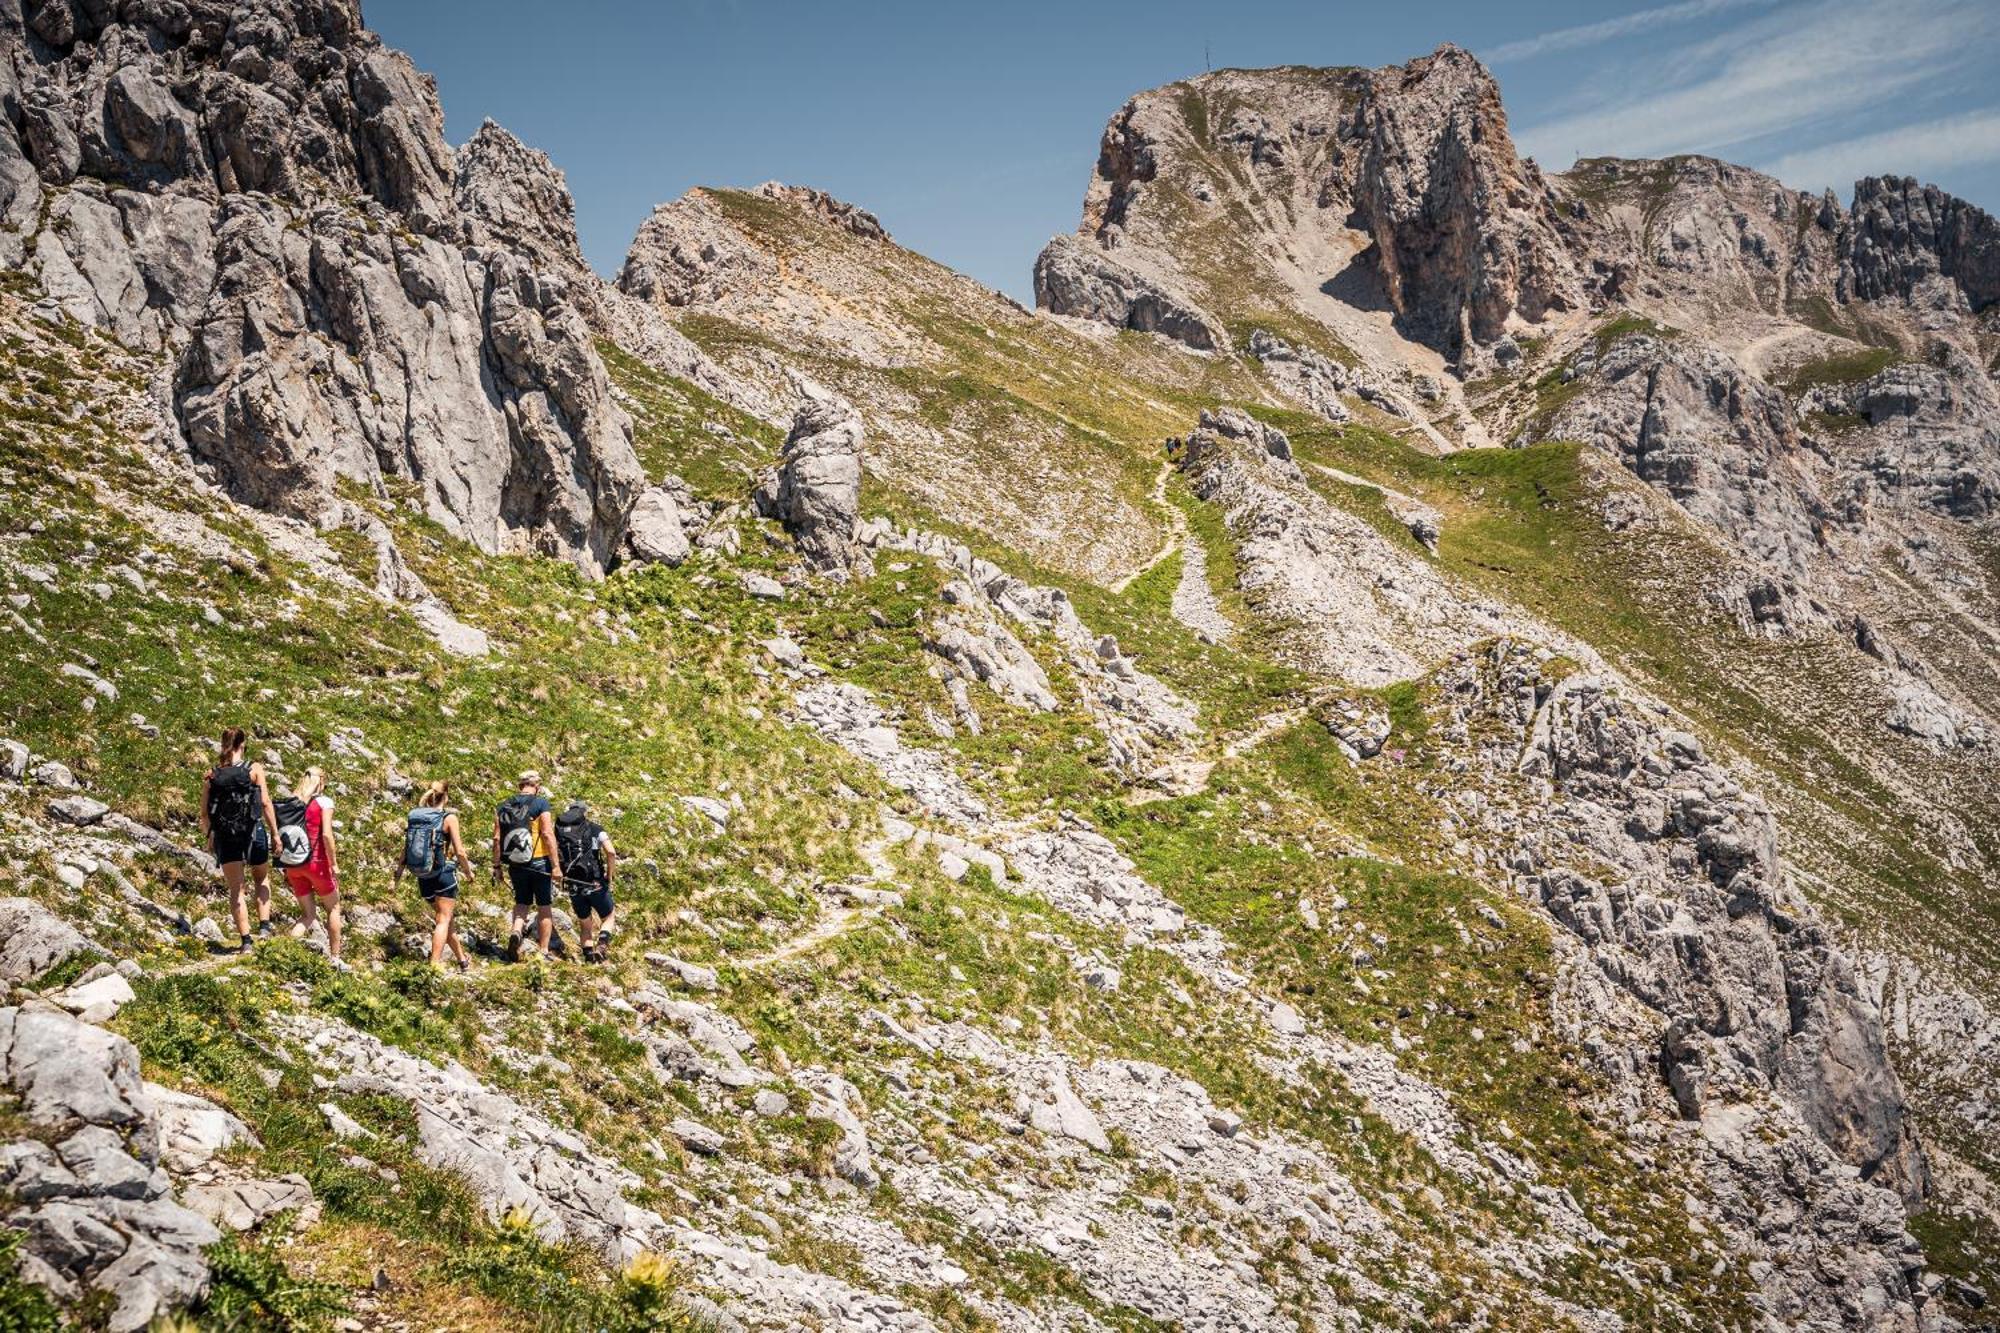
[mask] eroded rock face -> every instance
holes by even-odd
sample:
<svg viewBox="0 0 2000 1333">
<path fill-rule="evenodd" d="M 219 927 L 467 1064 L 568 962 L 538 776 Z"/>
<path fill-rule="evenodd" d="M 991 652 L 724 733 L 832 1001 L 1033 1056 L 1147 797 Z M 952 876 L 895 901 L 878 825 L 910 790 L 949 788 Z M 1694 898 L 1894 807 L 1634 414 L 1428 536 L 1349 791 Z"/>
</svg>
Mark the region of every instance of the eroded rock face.
<svg viewBox="0 0 2000 1333">
<path fill-rule="evenodd" d="M 1553 228 L 1545 190 L 1534 167 L 1516 158 L 1495 82 L 1474 57 L 1458 47 L 1447 45 L 1428 57 L 1379 71 L 1347 131 L 1356 142 L 1358 163 L 1352 187 L 1356 218 L 1375 240 L 1375 268 L 1410 337 L 1451 353 L 1499 338 L 1513 313 L 1535 322 L 1547 311 L 1567 309 L 1577 301 L 1570 260 Z"/>
<path fill-rule="evenodd" d="M 1920 185 L 1914 179 L 1883 176 L 1857 180 L 1852 208 L 1841 238 L 1840 290 L 1844 299 L 1916 298 L 1936 278 L 1950 279 L 1972 311 L 1981 311 L 2000 299 L 2000 222 L 1985 211 L 1930 185 Z"/>
<path fill-rule="evenodd" d="M 1811 458 L 1806 456 L 1787 399 L 1721 353 L 1685 341 L 1635 334 L 1621 338 L 1598 356 L 1587 355 L 1574 369 L 1589 379 L 1588 388 L 1557 413 L 1542 434 L 1548 438 L 1578 440 L 1610 452 L 1636 475 L 1665 491 L 1691 514 L 1713 523 L 1757 559 L 1785 571 L 1802 571 L 1820 545 L 1816 527 L 1833 514 L 1833 506 L 1819 496 Z"/>
<path fill-rule="evenodd" d="M 1527 653 L 1505 642 L 1451 673 L 1462 697 L 1486 692 L 1527 731 L 1516 767 L 1527 779 L 1547 782 L 1555 807 L 1523 840 L 1516 865 L 1534 874 L 1549 914 L 1584 941 L 1612 981 L 1665 1018 L 1660 1065 L 1685 1116 L 1701 1118 L 1712 1102 L 1753 1100 L 1762 1092 L 1782 1095 L 1823 1142 L 1870 1179 L 1916 1202 L 1928 1189 L 1928 1175 L 1888 1056 L 1879 1004 L 1857 981 L 1852 964 L 1788 885 L 1778 853 L 1778 828 L 1768 809 L 1708 757 L 1694 735 L 1671 729 L 1661 712 L 1622 698 L 1610 680 L 1580 673 L 1549 686 Z M 1613 873 L 1590 875 L 1574 865 L 1573 846 Z"/>
<path fill-rule="evenodd" d="M 469 145 L 466 173 L 456 169 L 431 82 L 364 28 L 353 0 L 269 0 L 234 13 L 174 6 L 73 6 L 63 0 L 27 6 L 28 32 L 0 21 L 0 49 L 17 89 L 0 124 L 0 217 L 15 227 L 3 242 L 69 314 L 135 347 L 178 357 L 168 392 L 189 446 L 239 499 L 323 524 L 337 521 L 336 478 L 382 489 L 390 476 L 417 482 L 431 515 L 488 551 L 538 549 L 597 573 L 616 545 L 641 480 L 629 433 L 565 280 L 542 270 L 564 256 L 561 221 L 572 213 L 558 176 L 511 167 L 528 152 L 496 130 Z M 508 218 L 556 221 L 509 227 Z"/>
<path fill-rule="evenodd" d="M 1913 501 L 1954 519 L 1984 519 L 2000 507 L 2000 390 L 1976 363 L 1940 343 L 1945 365 L 1904 361 L 1856 383 L 1816 386 L 1798 404 L 1799 416 L 1810 423 L 1815 413 L 1863 420 L 1869 428 L 1854 460 L 1886 501 L 1899 504 Z"/>
<path fill-rule="evenodd" d="M 456 155 L 455 201 L 480 243 L 502 248 L 525 259 L 538 271 L 568 275 L 588 272 L 576 231 L 574 203 L 563 175 L 545 153 L 529 147 L 489 118 Z"/>
<path fill-rule="evenodd" d="M 1119 327 L 1160 334 L 1199 350 L 1213 350 L 1227 342 L 1217 323 L 1185 297 L 1167 290 L 1163 285 L 1124 266 L 1083 239 L 1069 235 L 1054 238 L 1038 257 L 1033 271 L 1037 306 L 1052 313 L 1088 319 Z"/>
</svg>

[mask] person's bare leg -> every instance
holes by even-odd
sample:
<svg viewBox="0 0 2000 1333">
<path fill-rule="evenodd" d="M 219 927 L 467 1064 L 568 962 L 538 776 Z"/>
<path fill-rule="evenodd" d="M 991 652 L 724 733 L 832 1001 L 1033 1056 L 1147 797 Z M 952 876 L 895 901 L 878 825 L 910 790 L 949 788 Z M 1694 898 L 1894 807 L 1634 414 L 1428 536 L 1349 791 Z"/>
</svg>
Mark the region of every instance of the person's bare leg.
<svg viewBox="0 0 2000 1333">
<path fill-rule="evenodd" d="M 431 967 L 441 967 L 450 930 L 452 910 L 452 899 L 440 897 L 433 901 L 434 921 L 429 959 Z"/>
<path fill-rule="evenodd" d="M 330 956 L 338 960 L 341 955 L 343 921 L 339 893 L 337 889 L 327 895 L 326 917 Z"/>
<path fill-rule="evenodd" d="M 300 919 L 294 930 L 295 937 L 309 938 L 317 919 L 315 895 L 310 891 L 302 895 L 296 895 L 300 913 Z"/>
<path fill-rule="evenodd" d="M 537 941 L 541 950 L 546 954 L 551 946 L 553 931 L 553 920 L 552 907 L 539 907 L 537 915 Z"/>
<path fill-rule="evenodd" d="M 457 932 L 455 921 L 455 900 L 441 897 L 438 901 L 439 913 L 439 933 L 444 944 L 448 945 L 460 967 L 469 967 L 469 959 L 465 948 Z M 439 945 L 433 961 L 441 960 L 443 945 Z"/>
<path fill-rule="evenodd" d="M 242 862 L 232 862 L 221 867 L 227 889 L 232 920 L 239 939 L 250 934 L 250 919 L 245 899 L 244 866 Z"/>
<path fill-rule="evenodd" d="M 587 959 L 595 947 L 597 936 L 597 916 L 593 913 L 588 913 L 577 917 L 580 949 Z"/>
<path fill-rule="evenodd" d="M 254 885 L 257 905 L 257 921 L 259 925 L 269 925 L 272 914 L 272 903 L 270 879 L 270 866 L 268 862 L 251 868 L 251 877 Z"/>
</svg>

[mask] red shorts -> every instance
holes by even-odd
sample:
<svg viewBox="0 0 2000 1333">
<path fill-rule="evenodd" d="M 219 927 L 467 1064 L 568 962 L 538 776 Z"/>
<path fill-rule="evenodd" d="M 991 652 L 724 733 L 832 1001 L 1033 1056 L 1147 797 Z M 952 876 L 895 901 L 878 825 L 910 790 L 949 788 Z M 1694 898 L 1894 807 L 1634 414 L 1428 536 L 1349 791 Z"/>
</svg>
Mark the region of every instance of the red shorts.
<svg viewBox="0 0 2000 1333">
<path fill-rule="evenodd" d="M 304 866 L 286 868 L 285 872 L 289 886 L 297 897 L 302 899 L 311 896 L 327 897 L 337 893 L 337 884 L 325 868 L 309 864 Z"/>
</svg>

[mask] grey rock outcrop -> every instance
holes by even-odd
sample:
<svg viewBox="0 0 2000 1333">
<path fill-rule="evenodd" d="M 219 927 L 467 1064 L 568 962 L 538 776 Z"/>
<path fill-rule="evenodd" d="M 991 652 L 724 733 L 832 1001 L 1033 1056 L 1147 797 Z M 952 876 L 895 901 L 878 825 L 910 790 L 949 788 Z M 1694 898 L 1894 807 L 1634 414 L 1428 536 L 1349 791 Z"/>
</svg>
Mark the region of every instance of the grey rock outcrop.
<svg viewBox="0 0 2000 1333">
<path fill-rule="evenodd" d="M 1375 242 L 1375 269 L 1409 336 L 1451 353 L 1500 338 L 1514 313 L 1532 321 L 1579 303 L 1570 257 L 1555 231 L 1539 173 L 1516 157 L 1496 84 L 1476 58 L 1449 44 L 1426 58 L 1375 72 L 1371 92 L 1354 115 L 1359 160 L 1352 189 L 1358 220 Z"/>
<path fill-rule="evenodd" d="M 1974 313 L 2000 301 L 2000 222 L 1987 212 L 1930 185 L 1921 185 L 1913 179 L 1882 176 L 1856 181 L 1852 206 L 1840 242 L 1840 291 L 1845 299 L 1912 298 L 1934 279 L 1949 279 Z"/>
<path fill-rule="evenodd" d="M 1083 238 L 1066 235 L 1053 238 L 1036 259 L 1033 276 L 1037 307 L 1052 313 L 1097 321 L 1117 327 L 1160 334 L 1198 350 L 1214 350 L 1227 344 L 1219 323 L 1187 298 L 1170 291 L 1160 283 L 1125 266 Z"/>
<path fill-rule="evenodd" d="M 576 229 L 574 202 L 562 173 L 544 153 L 528 146 L 489 118 L 456 154 L 454 186 L 455 201 L 479 244 L 500 248 L 527 260 L 536 271 L 567 276 L 588 274 Z"/>
<path fill-rule="evenodd" d="M 1842 453 L 1868 477 L 1882 500 L 1896 507 L 1912 502 L 1953 518 L 1976 521 L 2000 509 L 2000 387 L 1971 359 L 1947 353 L 1945 365 L 1911 361 L 1896 363 L 1859 382 L 1816 386 L 1801 397 L 1796 412 L 1810 430 L 1816 414 L 1859 419 L 1869 428 L 1861 439 L 1842 441 Z"/>
<path fill-rule="evenodd" d="M 756 497 L 759 513 L 779 520 L 794 535 L 807 559 L 820 568 L 846 568 L 861 556 L 856 541 L 862 471 L 863 423 L 853 404 L 810 383 L 799 384 L 805 399 L 795 415 L 778 468 L 761 482 Z"/>
<path fill-rule="evenodd" d="M 1887 1051 L 1879 1003 L 1858 983 L 1853 966 L 1790 888 L 1778 852 L 1778 826 L 1767 808 L 1707 756 L 1698 740 L 1623 697 L 1607 679 L 1580 673 L 1548 686 L 1530 654 L 1505 640 L 1488 654 L 1499 681 L 1491 698 L 1527 732 L 1517 771 L 1549 786 L 1555 808 L 1523 842 L 1518 864 L 1534 874 L 1549 913 L 1588 945 L 1609 978 L 1665 1019 L 1661 1066 L 1685 1115 L 1698 1118 L 1712 1097 L 1740 1101 L 1775 1092 L 1786 1100 L 1824 1143 L 1861 1173 L 1915 1203 L 1928 1189 L 1928 1175 Z M 1572 865 L 1571 847 L 1580 847 L 1616 877 L 1588 874 Z M 1462 698 L 1477 697 L 1467 660 L 1452 672 Z"/>
<path fill-rule="evenodd" d="M 864 240 L 886 242 L 892 239 L 877 217 L 872 213 L 815 188 L 770 181 L 758 187 L 757 193 L 766 198 L 796 205 L 811 214 Z"/>
<path fill-rule="evenodd" d="M 620 292 L 648 305 L 664 310 L 714 304 L 732 294 L 758 291 L 776 272 L 770 257 L 744 241 L 710 192 L 697 190 L 678 200 L 657 206 L 638 229 L 615 284 Z"/>
<path fill-rule="evenodd" d="M 139 1075 L 138 1051 L 124 1039 L 51 1009 L 0 1008 L 0 1078 L 39 1136 L 0 1147 L 0 1193 L 15 1200 L 4 1224 L 23 1233 L 22 1276 L 70 1302 L 90 1291 L 105 1293 L 112 1305 L 107 1327 L 117 1333 L 131 1333 L 199 1298 L 208 1288 L 209 1270 L 203 1249 L 220 1237 L 211 1223 L 175 1202 L 160 1162 L 161 1132 L 155 1106 Z"/>
<path fill-rule="evenodd" d="M 363 28 L 354 0 L 276 0 L 234 18 L 180 6 L 73 6 L 65 1 L 32 6 L 31 30 L 0 22 L 0 52 L 27 96 L 12 99 L 0 126 L 0 217 L 19 223 L 3 242 L 66 313 L 134 347 L 176 357 L 166 393 L 189 447 L 240 500 L 323 524 L 338 521 L 337 478 L 385 491 L 389 477 L 415 481 L 432 516 L 486 550 L 542 550 L 597 573 L 612 554 L 641 481 L 629 432 L 564 278 L 537 270 L 551 257 L 528 231 L 505 232 L 495 215 L 515 200 L 473 187 L 464 210 L 432 83 Z M 474 181 L 497 178 L 479 166 L 502 150 L 490 134 L 468 151 Z M 541 213 L 565 214 L 560 202 L 535 198 Z"/>
<path fill-rule="evenodd" d="M 1664 491 L 1690 513 L 1715 525 L 1758 563 L 1797 577 L 1821 548 L 1820 525 L 1842 514 L 1819 493 L 1818 459 L 1804 446 L 1785 395 L 1751 376 L 1723 353 L 1681 340 L 1631 333 L 1577 367 L 1589 387 L 1556 413 L 1541 435 L 1591 444 L 1619 459 L 1632 473 Z"/>
</svg>

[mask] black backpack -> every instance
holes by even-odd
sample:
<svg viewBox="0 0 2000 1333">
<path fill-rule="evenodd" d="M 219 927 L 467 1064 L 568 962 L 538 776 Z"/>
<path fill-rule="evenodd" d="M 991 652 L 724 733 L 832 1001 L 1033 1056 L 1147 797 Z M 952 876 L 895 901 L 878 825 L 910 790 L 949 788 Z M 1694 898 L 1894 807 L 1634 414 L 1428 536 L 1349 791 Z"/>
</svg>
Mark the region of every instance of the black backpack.
<svg viewBox="0 0 2000 1333">
<path fill-rule="evenodd" d="M 567 811 L 556 821 L 556 839 L 565 879 L 572 882 L 601 883 L 604 877 L 598 853 L 598 840 L 603 830 L 578 811 Z"/>
<path fill-rule="evenodd" d="M 208 811 L 211 829 L 219 835 L 238 841 L 249 839 L 257 821 L 257 790 L 247 763 L 216 768 L 210 775 L 208 790 Z"/>
<path fill-rule="evenodd" d="M 510 864 L 525 865 L 534 859 L 534 840 L 532 829 L 535 817 L 530 812 L 535 798 L 525 794 L 518 794 L 502 802 L 498 808 L 498 822 L 501 835 L 500 845 L 503 860 Z"/>
<path fill-rule="evenodd" d="M 314 849 L 306 821 L 308 808 L 307 802 L 295 796 L 288 796 L 275 801 L 273 811 L 277 820 L 274 854 L 279 867 L 293 868 L 305 865 L 312 857 Z"/>
</svg>

